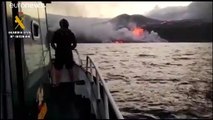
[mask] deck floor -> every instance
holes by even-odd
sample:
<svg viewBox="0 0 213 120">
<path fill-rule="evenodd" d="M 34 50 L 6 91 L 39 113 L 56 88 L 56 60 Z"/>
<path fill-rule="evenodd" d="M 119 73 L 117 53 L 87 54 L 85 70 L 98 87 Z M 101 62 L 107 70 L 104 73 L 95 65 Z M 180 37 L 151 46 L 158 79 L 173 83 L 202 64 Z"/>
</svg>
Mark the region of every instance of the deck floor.
<svg viewBox="0 0 213 120">
<path fill-rule="evenodd" d="M 71 83 L 61 83 L 58 87 L 54 87 L 54 88 L 49 84 L 44 84 L 45 97 L 45 101 L 47 105 L 47 110 L 48 108 L 47 114 L 45 118 L 48 119 L 82 119 L 87 118 L 87 119 L 91 117 L 90 112 L 90 101 L 87 99 L 80 97 L 82 96 L 76 95 L 75 96 L 74 89 L 74 84 L 70 82 Z"/>
</svg>

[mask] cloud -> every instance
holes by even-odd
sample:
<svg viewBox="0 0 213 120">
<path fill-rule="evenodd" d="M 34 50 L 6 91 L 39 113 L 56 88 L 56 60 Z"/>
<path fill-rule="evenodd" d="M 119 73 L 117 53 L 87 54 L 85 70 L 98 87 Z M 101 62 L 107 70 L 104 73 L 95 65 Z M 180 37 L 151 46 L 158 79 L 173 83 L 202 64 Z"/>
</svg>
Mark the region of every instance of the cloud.
<svg viewBox="0 0 213 120">
<path fill-rule="evenodd" d="M 62 16 L 52 15 L 49 14 L 48 16 L 49 28 L 52 31 L 54 31 L 58 29 L 59 27 L 58 23 L 60 19 L 65 18 L 69 21 L 70 27 L 69 25 L 70 28 L 75 34 L 78 38 L 82 38 L 86 39 L 87 42 L 91 41 L 108 42 L 112 42 L 112 40 L 121 39 L 125 41 L 125 40 L 132 41 L 142 41 L 147 42 L 166 41 L 158 37 L 155 36 L 159 36 L 154 32 L 153 31 L 150 35 L 148 32 L 145 32 L 144 36 L 140 37 L 135 37 L 132 32 L 126 28 L 121 28 L 123 29 L 116 30 L 113 23 L 109 22 L 109 19 L 97 19 L 93 18 L 73 17 L 66 17 Z M 153 39 L 156 38 L 155 40 Z"/>
<path fill-rule="evenodd" d="M 167 6 L 177 6 L 177 5 L 181 6 L 185 6 L 189 4 L 189 2 L 53 2 L 47 6 L 47 11 L 52 14 L 57 14 L 69 16 L 82 17 L 89 17 L 108 18 L 112 18 L 121 14 L 126 14 L 124 13 L 131 15 L 136 14 L 140 14 L 140 15 L 148 13 L 150 11 L 157 5 L 161 8 L 163 8 Z"/>
<path fill-rule="evenodd" d="M 157 7 L 148 13 L 147 16 L 153 18 L 161 20 L 175 20 L 192 19 L 201 19 L 207 21 L 212 21 L 212 2 L 193 2 L 188 6 L 175 7 L 171 7 L 161 8 L 163 9 L 157 8 Z"/>
</svg>

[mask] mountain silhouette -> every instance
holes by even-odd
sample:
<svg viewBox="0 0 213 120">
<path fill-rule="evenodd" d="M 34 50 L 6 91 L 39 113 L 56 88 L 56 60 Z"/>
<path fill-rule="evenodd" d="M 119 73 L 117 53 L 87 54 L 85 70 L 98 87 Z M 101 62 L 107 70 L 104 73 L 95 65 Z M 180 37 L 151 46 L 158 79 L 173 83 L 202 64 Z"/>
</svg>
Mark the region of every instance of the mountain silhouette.
<svg viewBox="0 0 213 120">
<path fill-rule="evenodd" d="M 110 19 L 93 18 L 77 17 L 66 16 L 58 15 L 48 14 L 48 20 L 50 31 L 53 31 L 60 27 L 59 26 L 58 23 L 60 19 L 65 18 L 67 18 L 70 23 L 71 28 L 76 35 L 77 35 L 78 41 L 79 42 L 93 43 L 96 42 L 103 42 L 104 38 L 109 38 L 112 32 L 113 33 L 114 33 L 120 29 L 125 28 L 126 28 L 130 29 L 128 24 L 134 23 L 136 26 L 141 27 L 146 30 L 150 32 L 153 31 L 157 32 L 160 37 L 169 41 L 170 42 L 212 42 L 212 21 L 208 21 L 201 19 L 193 19 L 174 20 L 168 21 L 155 19 L 147 17 L 142 15 L 137 15 L 139 14 L 134 15 L 122 14 Z M 115 28 L 111 29 L 106 28 L 109 23 L 113 24 L 111 25 Z M 104 36 L 109 32 L 108 36 Z M 96 32 L 94 28 L 98 28 L 96 30 Z M 104 29 L 103 32 L 102 31 L 101 33 L 102 29 Z M 192 6 L 194 6 L 193 3 Z"/>
</svg>

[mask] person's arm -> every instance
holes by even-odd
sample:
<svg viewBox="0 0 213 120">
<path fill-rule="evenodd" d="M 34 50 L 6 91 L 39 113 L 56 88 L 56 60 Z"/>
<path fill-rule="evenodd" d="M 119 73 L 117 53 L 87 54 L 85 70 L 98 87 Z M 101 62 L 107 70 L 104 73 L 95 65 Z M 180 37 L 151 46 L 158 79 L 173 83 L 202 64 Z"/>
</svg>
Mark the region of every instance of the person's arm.
<svg viewBox="0 0 213 120">
<path fill-rule="evenodd" d="M 75 36 L 72 32 L 72 42 L 73 40 L 72 50 L 74 50 L 75 49 L 77 45 L 77 41 Z"/>
<path fill-rule="evenodd" d="M 51 46 L 55 51 L 56 49 L 56 45 L 55 44 L 57 39 L 57 35 L 56 32 L 55 32 L 51 41 Z"/>
</svg>

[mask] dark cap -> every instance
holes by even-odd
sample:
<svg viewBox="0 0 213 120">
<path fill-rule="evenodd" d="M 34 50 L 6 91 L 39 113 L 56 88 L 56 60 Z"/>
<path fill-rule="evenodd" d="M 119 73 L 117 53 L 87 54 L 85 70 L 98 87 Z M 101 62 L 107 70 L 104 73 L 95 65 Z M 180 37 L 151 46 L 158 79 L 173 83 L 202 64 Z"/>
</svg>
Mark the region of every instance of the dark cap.
<svg viewBox="0 0 213 120">
<path fill-rule="evenodd" d="M 69 24 L 67 20 L 65 19 L 61 19 L 59 23 L 60 27 L 63 28 L 68 28 Z"/>
</svg>

